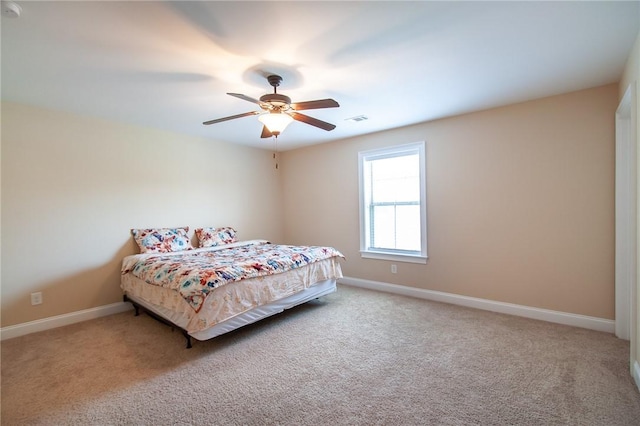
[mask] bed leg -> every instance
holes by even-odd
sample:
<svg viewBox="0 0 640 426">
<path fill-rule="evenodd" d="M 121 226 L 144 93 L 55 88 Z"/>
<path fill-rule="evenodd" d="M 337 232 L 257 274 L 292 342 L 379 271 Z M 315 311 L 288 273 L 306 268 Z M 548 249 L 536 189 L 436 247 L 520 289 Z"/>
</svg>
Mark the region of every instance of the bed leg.
<svg viewBox="0 0 640 426">
<path fill-rule="evenodd" d="M 139 316 L 139 306 L 135 303 L 127 298 L 126 294 L 124 295 L 123 296 L 123 302 L 130 302 L 134 308 L 135 312 L 134 316 Z"/>
<path fill-rule="evenodd" d="M 186 348 L 188 349 L 192 348 L 191 336 L 185 331 L 183 331 L 183 334 L 187 341 L 187 345 Z"/>
</svg>

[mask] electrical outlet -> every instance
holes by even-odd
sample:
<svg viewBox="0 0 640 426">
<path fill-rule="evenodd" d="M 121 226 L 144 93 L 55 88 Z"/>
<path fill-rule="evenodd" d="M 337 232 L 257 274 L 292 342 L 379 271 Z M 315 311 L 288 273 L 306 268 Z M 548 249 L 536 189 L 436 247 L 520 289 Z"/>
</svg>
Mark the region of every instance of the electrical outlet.
<svg viewBox="0 0 640 426">
<path fill-rule="evenodd" d="M 396 264 L 392 264 L 391 267 L 391 273 L 396 274 L 397 272 L 397 266 Z"/>
<path fill-rule="evenodd" d="M 41 292 L 34 292 L 36 293 L 31 293 L 31 304 L 34 305 L 38 305 L 43 303 L 42 294 Z"/>
</svg>

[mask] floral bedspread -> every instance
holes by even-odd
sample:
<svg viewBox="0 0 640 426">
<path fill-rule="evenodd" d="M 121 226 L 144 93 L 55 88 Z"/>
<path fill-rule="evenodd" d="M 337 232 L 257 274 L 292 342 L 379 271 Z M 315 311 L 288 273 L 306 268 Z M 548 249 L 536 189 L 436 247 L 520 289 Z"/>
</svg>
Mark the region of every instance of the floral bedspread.
<svg viewBox="0 0 640 426">
<path fill-rule="evenodd" d="M 344 257 L 339 251 L 331 247 L 278 245 L 266 243 L 242 245 L 214 250 L 195 250 L 162 255 L 144 256 L 131 265 L 123 266 L 123 273 L 128 272 L 150 284 L 175 289 L 189 304 L 196 312 L 200 310 L 207 295 L 216 288 L 233 281 L 281 273 L 332 257 Z"/>
</svg>

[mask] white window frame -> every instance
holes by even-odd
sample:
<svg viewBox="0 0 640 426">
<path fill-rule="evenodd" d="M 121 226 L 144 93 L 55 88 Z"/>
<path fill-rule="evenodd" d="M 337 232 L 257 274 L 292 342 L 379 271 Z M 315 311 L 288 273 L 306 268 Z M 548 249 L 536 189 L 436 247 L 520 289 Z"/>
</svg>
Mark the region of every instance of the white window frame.
<svg viewBox="0 0 640 426">
<path fill-rule="evenodd" d="M 359 191 L 360 248 L 361 257 L 365 258 L 415 263 L 426 263 L 427 258 L 427 209 L 426 194 L 425 141 L 406 144 L 358 152 Z M 420 227 L 421 231 L 420 240 L 421 252 L 404 252 L 400 250 L 386 250 L 367 248 L 369 231 L 369 210 L 366 202 L 364 168 L 364 162 L 378 157 L 382 158 L 395 155 L 404 155 L 416 152 L 419 156 L 420 180 Z"/>
</svg>

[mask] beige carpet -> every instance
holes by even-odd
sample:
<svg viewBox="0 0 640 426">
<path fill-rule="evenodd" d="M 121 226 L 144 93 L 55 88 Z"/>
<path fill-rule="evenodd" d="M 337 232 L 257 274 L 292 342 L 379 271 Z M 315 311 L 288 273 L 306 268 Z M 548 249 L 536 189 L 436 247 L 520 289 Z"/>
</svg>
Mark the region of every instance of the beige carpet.
<svg viewBox="0 0 640 426">
<path fill-rule="evenodd" d="M 207 342 L 194 342 L 194 349 L 185 349 L 182 335 L 144 315 L 120 314 L 2 342 L 2 425 L 423 425 L 427 424 L 450 425 L 640 425 L 640 395 L 628 371 L 629 344 L 608 334 L 343 286 L 336 293 Z"/>
</svg>

